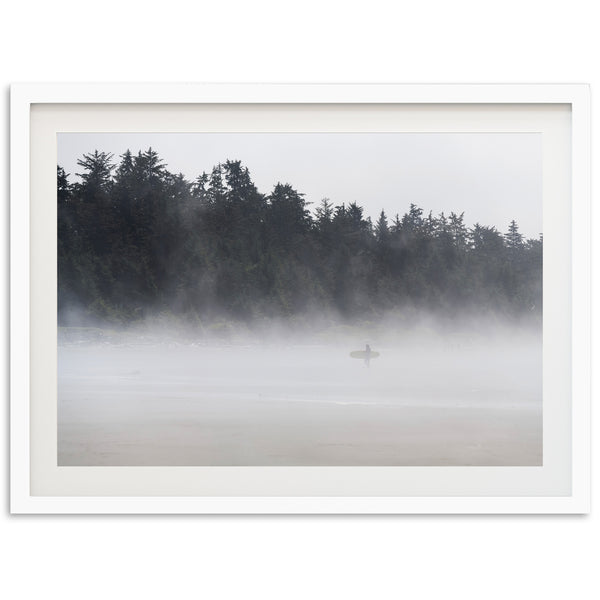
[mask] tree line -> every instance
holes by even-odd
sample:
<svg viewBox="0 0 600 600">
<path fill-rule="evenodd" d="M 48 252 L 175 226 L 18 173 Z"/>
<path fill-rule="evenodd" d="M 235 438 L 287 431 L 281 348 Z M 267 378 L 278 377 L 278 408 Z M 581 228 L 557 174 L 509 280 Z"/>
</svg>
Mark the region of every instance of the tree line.
<svg viewBox="0 0 600 600">
<path fill-rule="evenodd" d="M 247 168 L 238 160 L 227 160 L 192 181 L 169 171 L 154 149 L 135 154 L 128 151 L 117 159 L 109 153 L 95 151 L 80 158 L 79 180 L 72 183 L 62 167 L 57 168 L 58 232 L 58 323 L 64 322 L 71 308 L 78 308 L 86 316 L 97 320 L 126 324 L 163 312 L 194 321 L 229 319 L 241 321 L 330 313 L 349 320 L 373 320 L 389 312 L 409 308 L 451 315 L 464 311 L 541 319 L 542 303 L 542 239 L 525 239 L 514 220 L 505 234 L 481 223 L 467 228 L 463 213 L 426 214 L 415 204 L 391 219 L 382 211 L 374 223 L 355 202 L 334 205 L 327 197 L 311 212 L 303 194 L 287 183 L 277 183 L 268 195 L 258 191 Z"/>
</svg>

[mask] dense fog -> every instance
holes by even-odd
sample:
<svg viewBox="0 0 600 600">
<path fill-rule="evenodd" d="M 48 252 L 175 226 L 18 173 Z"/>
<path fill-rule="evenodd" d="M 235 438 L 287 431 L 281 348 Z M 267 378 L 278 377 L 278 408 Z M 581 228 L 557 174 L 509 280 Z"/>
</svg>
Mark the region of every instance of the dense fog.
<svg viewBox="0 0 600 600">
<path fill-rule="evenodd" d="M 225 339 L 187 335 L 177 338 L 165 330 L 114 331 L 89 328 L 60 330 L 58 379 L 59 465 L 540 465 L 542 461 L 542 344 L 539 330 L 478 324 L 443 329 L 430 320 L 400 334 L 391 327 L 368 339 L 349 327 L 295 338 L 285 328 L 266 336 Z M 381 355 L 368 361 L 349 357 L 351 351 L 364 350 L 366 344 Z"/>
</svg>

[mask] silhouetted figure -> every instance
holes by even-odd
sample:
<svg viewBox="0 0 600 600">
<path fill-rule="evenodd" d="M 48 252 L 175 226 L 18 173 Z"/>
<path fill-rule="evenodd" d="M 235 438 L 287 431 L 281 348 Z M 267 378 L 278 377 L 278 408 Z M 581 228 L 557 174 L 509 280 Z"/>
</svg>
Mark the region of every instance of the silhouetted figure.
<svg viewBox="0 0 600 600">
<path fill-rule="evenodd" d="M 368 344 L 366 344 L 365 355 L 365 363 L 368 368 L 370 366 L 371 350 L 370 345 Z"/>
</svg>

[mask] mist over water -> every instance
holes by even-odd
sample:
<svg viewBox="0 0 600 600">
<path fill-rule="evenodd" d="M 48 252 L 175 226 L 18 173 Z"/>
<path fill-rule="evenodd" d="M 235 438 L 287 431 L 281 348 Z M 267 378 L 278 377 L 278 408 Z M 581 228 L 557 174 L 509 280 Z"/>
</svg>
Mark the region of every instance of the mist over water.
<svg viewBox="0 0 600 600">
<path fill-rule="evenodd" d="M 299 335 L 282 326 L 252 334 L 208 335 L 192 331 L 179 335 L 157 326 L 119 331 L 89 328 L 69 328 L 59 330 L 58 367 L 58 465 L 540 465 L 542 461 L 542 346 L 540 329 L 481 321 L 444 326 L 426 318 L 417 326 L 402 331 L 391 322 L 377 327 L 337 326 Z M 350 357 L 351 350 L 364 350 L 366 342 L 381 355 L 367 363 Z"/>
</svg>

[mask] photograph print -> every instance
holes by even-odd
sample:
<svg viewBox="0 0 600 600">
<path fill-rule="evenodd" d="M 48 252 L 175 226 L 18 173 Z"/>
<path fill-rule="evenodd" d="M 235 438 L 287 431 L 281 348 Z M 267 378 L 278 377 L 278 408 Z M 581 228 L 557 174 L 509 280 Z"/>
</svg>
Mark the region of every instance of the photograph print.
<svg viewBox="0 0 600 600">
<path fill-rule="evenodd" d="M 58 466 L 542 466 L 542 392 L 542 134 L 529 133 L 59 133 L 57 138 L 58 398 Z"/>
</svg>

